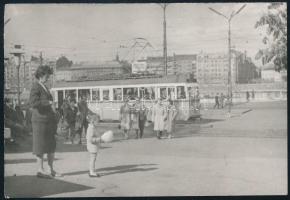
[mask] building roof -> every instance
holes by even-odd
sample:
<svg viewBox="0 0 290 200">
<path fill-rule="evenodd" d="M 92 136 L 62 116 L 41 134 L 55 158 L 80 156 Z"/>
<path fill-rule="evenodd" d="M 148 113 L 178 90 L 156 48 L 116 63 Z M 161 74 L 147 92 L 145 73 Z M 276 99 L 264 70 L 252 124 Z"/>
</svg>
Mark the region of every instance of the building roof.
<svg viewBox="0 0 290 200">
<path fill-rule="evenodd" d="M 101 68 L 118 67 L 122 67 L 122 66 L 119 62 L 115 61 L 106 61 L 108 62 L 100 63 L 85 63 L 73 64 L 71 67 L 72 70 L 79 69 L 86 69 Z"/>
<path fill-rule="evenodd" d="M 147 62 L 164 62 L 164 57 L 147 57 Z M 172 61 L 173 59 L 173 57 L 172 56 L 168 56 L 167 59 L 167 61 Z"/>
<path fill-rule="evenodd" d="M 198 57 L 194 54 L 184 54 L 182 55 L 177 55 L 173 56 L 175 57 L 175 60 L 196 60 L 196 57 Z"/>
<path fill-rule="evenodd" d="M 79 81 L 61 82 L 57 82 L 54 87 L 54 88 L 71 87 L 82 87 L 101 86 L 120 85 L 126 85 L 145 84 L 164 83 L 183 83 L 188 82 L 187 79 L 189 78 L 188 75 L 169 75 L 164 77 L 156 78 L 146 78 L 132 79 L 114 80 L 94 81 Z"/>
</svg>

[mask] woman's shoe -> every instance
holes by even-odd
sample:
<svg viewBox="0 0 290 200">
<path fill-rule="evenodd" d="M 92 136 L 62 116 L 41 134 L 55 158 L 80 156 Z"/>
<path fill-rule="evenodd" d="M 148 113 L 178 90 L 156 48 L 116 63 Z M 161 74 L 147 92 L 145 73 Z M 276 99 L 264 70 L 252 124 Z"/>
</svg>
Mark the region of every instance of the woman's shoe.
<svg viewBox="0 0 290 200">
<path fill-rule="evenodd" d="M 43 178 L 50 179 L 54 178 L 50 175 L 42 172 L 37 172 L 37 175 L 35 175 L 39 178 Z"/>
<path fill-rule="evenodd" d="M 89 171 L 89 177 L 94 178 L 99 177 L 101 176 L 97 173 L 90 173 Z"/>
<path fill-rule="evenodd" d="M 51 174 L 51 176 L 56 177 L 63 177 L 63 175 L 59 173 L 55 172 L 57 171 L 52 171 Z"/>
</svg>

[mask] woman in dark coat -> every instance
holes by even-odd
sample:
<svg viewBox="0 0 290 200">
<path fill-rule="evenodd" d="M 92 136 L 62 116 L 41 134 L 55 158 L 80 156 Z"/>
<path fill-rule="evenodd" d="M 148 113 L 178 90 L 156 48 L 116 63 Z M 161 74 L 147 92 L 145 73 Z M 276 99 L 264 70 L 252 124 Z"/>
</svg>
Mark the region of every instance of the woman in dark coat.
<svg viewBox="0 0 290 200">
<path fill-rule="evenodd" d="M 41 66 L 36 70 L 35 75 L 37 81 L 33 84 L 30 95 L 30 104 L 32 108 L 32 119 L 31 117 L 33 136 L 33 154 L 36 154 L 38 169 L 37 176 L 44 178 L 51 178 L 55 176 L 61 176 L 61 174 L 58 174 L 53 168 L 54 155 L 56 146 L 56 141 L 55 136 L 57 129 L 57 123 L 56 119 L 55 114 L 52 108 L 53 100 L 48 88 L 44 85 L 47 81 L 52 73 L 52 69 L 48 66 Z M 46 173 L 43 166 L 43 157 L 46 153 L 50 172 Z"/>
</svg>

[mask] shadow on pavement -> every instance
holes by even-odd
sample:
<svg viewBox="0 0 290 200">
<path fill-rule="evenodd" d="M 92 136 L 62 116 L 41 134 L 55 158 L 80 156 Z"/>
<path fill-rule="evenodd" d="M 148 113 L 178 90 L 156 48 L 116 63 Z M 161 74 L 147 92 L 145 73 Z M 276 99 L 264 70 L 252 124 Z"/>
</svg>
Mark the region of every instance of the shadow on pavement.
<svg viewBox="0 0 290 200">
<path fill-rule="evenodd" d="M 61 143 L 58 143 L 56 148 L 56 152 L 86 152 L 87 150 L 86 144 L 78 145 L 80 144 L 64 144 L 60 142 Z M 101 146 L 101 149 L 105 149 L 110 148 L 112 147 L 105 146 Z"/>
<path fill-rule="evenodd" d="M 7 144 L 4 149 L 5 153 L 23 153 L 32 152 L 32 136 L 27 136 L 21 140 L 16 140 L 17 142 L 17 144 Z M 57 139 L 56 153 L 57 152 L 82 152 L 87 151 L 86 146 L 85 144 L 79 145 L 81 144 L 64 144 L 64 141 L 61 139 Z M 112 147 L 108 147 L 102 146 L 102 149 L 110 148 Z"/>
<path fill-rule="evenodd" d="M 7 164 L 18 164 L 31 163 L 35 163 L 36 161 L 36 159 L 32 159 L 34 158 L 30 159 L 13 159 L 5 160 L 4 163 Z M 54 161 L 58 160 L 60 159 L 55 158 Z M 44 161 L 47 161 L 47 159 L 44 159 Z"/>
<path fill-rule="evenodd" d="M 92 189 L 94 188 L 78 184 L 67 182 L 62 180 L 54 179 L 46 179 L 38 178 L 35 176 L 31 176 L 26 175 L 22 176 L 13 176 L 5 177 L 4 181 L 5 195 L 11 198 L 20 197 L 35 197 L 33 198 L 47 196 L 56 194 L 72 192 L 87 190 Z"/>
<path fill-rule="evenodd" d="M 101 176 L 105 176 L 113 174 L 125 173 L 129 172 L 146 171 L 154 170 L 159 169 L 155 167 L 147 168 L 143 168 L 147 166 L 153 166 L 157 164 L 140 164 L 138 165 L 123 165 L 111 167 L 101 168 L 97 169 L 97 172 L 101 172 L 108 171 L 110 172 L 101 173 Z M 85 171 L 79 171 L 75 172 L 65 173 L 62 175 L 67 176 L 71 176 L 76 175 L 87 174 L 88 172 L 88 170 L 83 170 Z"/>
<path fill-rule="evenodd" d="M 224 121 L 224 119 L 213 119 L 201 118 L 201 120 L 195 120 L 194 123 L 197 124 L 206 124 L 216 122 Z"/>
</svg>

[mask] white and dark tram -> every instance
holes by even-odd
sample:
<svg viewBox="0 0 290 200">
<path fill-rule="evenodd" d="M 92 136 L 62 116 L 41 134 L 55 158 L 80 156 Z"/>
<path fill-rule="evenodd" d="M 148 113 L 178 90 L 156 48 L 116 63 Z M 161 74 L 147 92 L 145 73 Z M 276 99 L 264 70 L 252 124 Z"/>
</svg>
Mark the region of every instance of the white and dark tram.
<svg viewBox="0 0 290 200">
<path fill-rule="evenodd" d="M 153 78 L 146 78 L 118 80 L 90 81 L 79 81 L 57 82 L 51 90 L 59 109 L 62 104 L 64 99 L 69 96 L 77 101 L 81 97 L 85 97 L 87 100 L 88 106 L 90 110 L 100 115 L 101 120 L 119 120 L 119 111 L 124 100 L 128 98 L 133 101 L 137 98 L 140 98 L 142 103 L 150 110 L 158 98 L 164 99 L 172 99 L 178 110 L 177 120 L 187 120 L 194 116 L 199 116 L 199 110 L 195 106 L 193 95 L 198 88 L 197 83 L 191 81 L 185 76 L 163 76 L 165 77 Z"/>
</svg>

